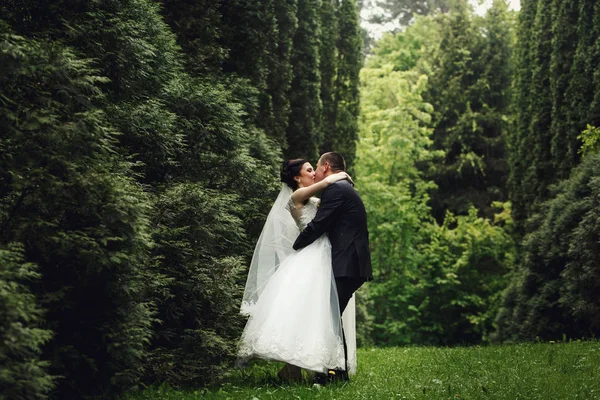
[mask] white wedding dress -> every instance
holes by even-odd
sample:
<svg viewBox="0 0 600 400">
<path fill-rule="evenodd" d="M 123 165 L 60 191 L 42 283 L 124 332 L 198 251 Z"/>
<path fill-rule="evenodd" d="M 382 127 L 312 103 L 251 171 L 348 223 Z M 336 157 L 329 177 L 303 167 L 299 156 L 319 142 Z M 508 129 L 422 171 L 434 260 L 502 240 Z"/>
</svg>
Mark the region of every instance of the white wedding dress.
<svg viewBox="0 0 600 400">
<path fill-rule="evenodd" d="M 265 281 L 256 302 L 244 301 L 241 312 L 250 317 L 241 337 L 238 354 L 238 366 L 253 358 L 282 361 L 316 372 L 325 372 L 329 369 L 346 369 L 345 365 L 339 307 L 331 260 L 331 244 L 326 234 L 302 250 L 279 257 L 284 258 Z M 344 329 L 346 336 L 348 355 L 348 372 L 356 373 L 355 305 L 353 296 L 344 313 Z M 316 215 L 319 199 L 311 198 L 303 208 L 292 212 L 299 230 L 295 233 L 296 237 Z M 289 200 L 286 205 L 287 212 L 293 210 L 293 204 Z"/>
</svg>

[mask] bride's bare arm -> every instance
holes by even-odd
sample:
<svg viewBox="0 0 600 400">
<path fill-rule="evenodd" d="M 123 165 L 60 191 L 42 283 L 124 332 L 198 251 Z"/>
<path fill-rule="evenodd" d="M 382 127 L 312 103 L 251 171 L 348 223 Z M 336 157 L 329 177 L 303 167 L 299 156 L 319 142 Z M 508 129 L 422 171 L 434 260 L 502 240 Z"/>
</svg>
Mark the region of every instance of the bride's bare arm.
<svg viewBox="0 0 600 400">
<path fill-rule="evenodd" d="M 330 175 L 321 181 L 310 186 L 297 189 L 292 195 L 291 198 L 293 202 L 295 207 L 299 207 L 308 199 L 324 189 L 329 185 L 340 180 L 347 179 L 353 182 L 349 175 L 345 172 L 340 172 Z"/>
</svg>

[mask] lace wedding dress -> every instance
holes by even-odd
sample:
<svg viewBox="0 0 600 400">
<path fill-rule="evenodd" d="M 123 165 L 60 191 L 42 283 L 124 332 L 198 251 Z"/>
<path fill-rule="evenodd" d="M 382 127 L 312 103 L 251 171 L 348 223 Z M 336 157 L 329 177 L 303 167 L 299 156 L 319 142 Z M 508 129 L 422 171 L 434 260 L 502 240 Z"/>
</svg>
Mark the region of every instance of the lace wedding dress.
<svg viewBox="0 0 600 400">
<path fill-rule="evenodd" d="M 329 369 L 345 369 L 345 365 L 339 307 L 335 282 L 331 265 L 331 247 L 328 236 L 324 235 L 312 244 L 286 257 L 269 278 L 255 304 L 243 304 L 242 312 L 250 316 L 240 340 L 237 364 L 241 364 L 254 357 L 285 362 L 316 372 L 325 372 Z M 356 369 L 356 353 L 354 315 L 354 297 L 347 307 L 344 317 L 344 327 L 346 334 L 349 372 L 354 373 Z M 293 203 L 288 202 L 287 209 L 292 213 L 300 231 L 316 216 L 319 200 L 313 197 L 301 209 L 294 209 Z"/>
</svg>

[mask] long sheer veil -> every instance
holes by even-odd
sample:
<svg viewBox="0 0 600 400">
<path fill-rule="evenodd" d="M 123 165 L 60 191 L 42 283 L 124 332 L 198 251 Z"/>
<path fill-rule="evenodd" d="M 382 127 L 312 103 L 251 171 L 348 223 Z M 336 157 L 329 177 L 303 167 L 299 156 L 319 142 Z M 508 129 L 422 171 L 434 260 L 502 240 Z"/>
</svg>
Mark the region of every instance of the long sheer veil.
<svg viewBox="0 0 600 400">
<path fill-rule="evenodd" d="M 258 300 L 267 282 L 284 259 L 294 251 L 292 245 L 299 234 L 299 230 L 287 206 L 293 192 L 289 186 L 284 183 L 270 211 L 254 251 L 249 271 L 240 312 L 245 315 L 250 316 L 253 307 Z"/>
</svg>

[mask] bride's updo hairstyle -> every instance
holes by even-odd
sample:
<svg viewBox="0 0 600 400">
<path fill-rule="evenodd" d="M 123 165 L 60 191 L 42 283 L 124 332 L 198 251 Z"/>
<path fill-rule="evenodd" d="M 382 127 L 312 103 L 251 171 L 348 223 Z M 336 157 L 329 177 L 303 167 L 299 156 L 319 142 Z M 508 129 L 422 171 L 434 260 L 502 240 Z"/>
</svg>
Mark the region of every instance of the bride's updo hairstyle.
<svg viewBox="0 0 600 400">
<path fill-rule="evenodd" d="M 287 160 L 282 163 L 281 172 L 280 176 L 281 182 L 286 183 L 291 189 L 295 191 L 298 187 L 298 183 L 294 179 L 294 177 L 299 176 L 303 165 L 309 161 L 302 159 L 295 159 L 293 160 Z"/>
</svg>

